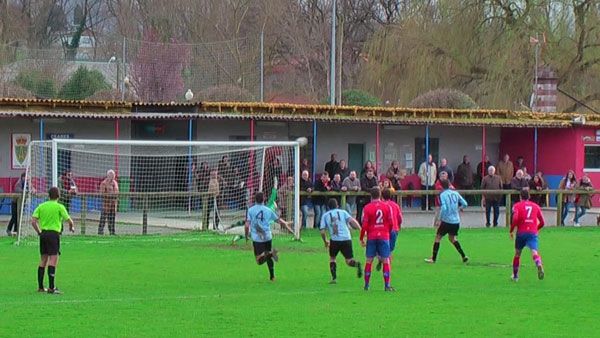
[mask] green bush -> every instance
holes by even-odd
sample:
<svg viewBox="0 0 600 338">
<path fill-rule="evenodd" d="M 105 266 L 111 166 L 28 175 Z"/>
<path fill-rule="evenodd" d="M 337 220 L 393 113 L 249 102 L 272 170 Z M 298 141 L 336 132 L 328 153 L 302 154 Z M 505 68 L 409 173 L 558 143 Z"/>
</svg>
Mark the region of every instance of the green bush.
<svg viewBox="0 0 600 338">
<path fill-rule="evenodd" d="M 89 70 L 84 66 L 80 66 L 71 76 L 64 85 L 60 91 L 59 96 L 61 99 L 74 100 L 83 100 L 93 95 L 99 91 L 112 89 L 106 81 L 102 73 L 96 70 Z"/>
<path fill-rule="evenodd" d="M 376 97 L 367 92 L 361 90 L 355 89 L 348 90 L 342 91 L 342 105 L 349 106 L 381 106 L 381 101 Z M 330 104 L 329 97 L 325 100 L 320 103 L 324 104 Z"/>
<path fill-rule="evenodd" d="M 19 73 L 15 79 L 15 83 L 21 87 L 33 93 L 36 97 L 45 98 L 52 98 L 56 97 L 56 88 L 55 84 L 52 79 L 51 79 L 46 76 L 45 77 L 43 72 L 36 70 L 24 70 Z"/>
<path fill-rule="evenodd" d="M 409 103 L 409 107 L 418 108 L 439 108 L 462 109 L 474 109 L 478 108 L 477 103 L 468 95 L 460 91 L 447 88 L 442 88 L 429 91 L 418 96 Z"/>
</svg>

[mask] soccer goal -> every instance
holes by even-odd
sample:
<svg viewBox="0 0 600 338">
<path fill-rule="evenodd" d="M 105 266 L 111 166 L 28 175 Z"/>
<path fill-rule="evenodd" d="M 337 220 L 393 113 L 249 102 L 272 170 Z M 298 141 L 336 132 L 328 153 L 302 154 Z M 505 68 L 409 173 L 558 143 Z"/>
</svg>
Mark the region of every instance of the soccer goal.
<svg viewBox="0 0 600 338">
<path fill-rule="evenodd" d="M 259 191 L 264 192 L 267 206 L 271 207 L 283 218 L 290 221 L 296 239 L 300 239 L 299 193 L 299 158 L 300 146 L 305 144 L 305 138 L 295 141 L 273 142 L 211 142 L 57 139 L 49 141 L 33 141 L 30 145 L 30 158 L 26 173 L 27 177 L 21 212 L 18 240 L 35 234 L 30 225 L 32 213 L 36 206 L 45 201 L 50 187 L 59 187 L 61 194 L 60 202 L 66 206 L 77 227 L 76 233 L 90 235 L 170 233 L 195 230 L 210 230 L 231 234 L 242 234 L 247 209 L 253 202 L 253 195 Z M 287 230 L 274 223 L 274 235 L 286 235 Z"/>
</svg>

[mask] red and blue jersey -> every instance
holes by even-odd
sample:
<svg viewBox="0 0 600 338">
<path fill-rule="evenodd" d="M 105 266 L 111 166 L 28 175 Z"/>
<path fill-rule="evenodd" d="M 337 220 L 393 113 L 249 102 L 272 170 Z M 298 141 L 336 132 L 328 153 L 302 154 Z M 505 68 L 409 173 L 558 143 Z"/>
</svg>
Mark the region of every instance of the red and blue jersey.
<svg viewBox="0 0 600 338">
<path fill-rule="evenodd" d="M 513 207 L 513 216 L 510 230 L 511 234 L 516 227 L 517 229 L 517 234 L 526 233 L 537 235 L 539 230 L 545 225 L 545 221 L 541 209 L 536 203 L 527 200 L 516 203 Z"/>
<path fill-rule="evenodd" d="M 368 240 L 389 240 L 393 225 L 391 208 L 388 203 L 380 200 L 374 200 L 366 205 L 363 210 L 362 228 L 361 231 L 360 236 L 361 242 L 366 234 Z"/>
<path fill-rule="evenodd" d="M 385 202 L 390 206 L 391 211 L 392 223 L 392 231 L 394 231 L 398 232 L 400 229 L 402 222 L 403 218 L 402 217 L 402 212 L 400 207 L 396 202 L 392 200 L 389 200 Z"/>
</svg>

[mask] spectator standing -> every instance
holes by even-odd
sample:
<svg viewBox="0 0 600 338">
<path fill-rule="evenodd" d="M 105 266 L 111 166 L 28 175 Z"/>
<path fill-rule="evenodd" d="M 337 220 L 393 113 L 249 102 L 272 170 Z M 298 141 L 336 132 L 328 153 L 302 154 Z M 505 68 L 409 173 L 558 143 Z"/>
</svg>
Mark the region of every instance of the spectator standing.
<svg viewBox="0 0 600 338">
<path fill-rule="evenodd" d="M 203 192 L 208 190 L 208 186 L 210 178 L 210 169 L 207 163 L 206 162 L 202 162 L 196 172 L 197 177 L 198 191 Z"/>
<path fill-rule="evenodd" d="M 60 183 L 61 185 L 60 203 L 64 205 L 67 211 L 70 212 L 70 206 L 72 198 L 77 192 L 77 186 L 72 176 L 71 170 L 66 170 L 61 177 Z"/>
<path fill-rule="evenodd" d="M 395 161 L 392 161 L 390 166 L 387 171 L 386 174 L 387 179 L 391 182 L 392 187 L 396 190 L 401 190 L 401 168 L 400 170 L 398 161 L 394 160 Z"/>
<path fill-rule="evenodd" d="M 497 227 L 498 223 L 499 213 L 499 205 L 500 199 L 504 196 L 499 194 L 489 193 L 485 193 L 483 196 L 483 202 L 485 206 L 486 220 L 486 227 L 490 227 L 490 213 L 493 208 L 493 226 Z M 488 174 L 482 179 L 481 186 L 481 190 L 502 190 L 502 180 L 500 176 L 495 174 L 496 170 L 494 166 L 490 166 L 487 170 L 488 170 Z"/>
<path fill-rule="evenodd" d="M 511 179 L 511 189 L 520 191 L 521 190 L 529 187 L 529 181 L 525 178 L 523 170 L 519 169 L 520 170 L 517 170 L 515 175 L 516 176 Z"/>
<path fill-rule="evenodd" d="M 321 217 L 327 210 L 326 204 L 329 196 L 321 196 L 313 196 L 312 200 L 313 202 L 315 212 L 314 225 L 314 229 L 319 229 Z M 330 179 L 328 173 L 324 171 L 321 175 L 320 179 L 315 182 L 314 187 L 314 191 L 319 192 L 327 192 L 331 191 Z"/>
<path fill-rule="evenodd" d="M 507 190 L 511 189 L 511 181 L 514 175 L 514 168 L 513 164 L 510 160 L 509 154 L 505 154 L 502 161 L 499 162 L 497 166 L 497 174 L 502 178 L 503 189 Z"/>
<path fill-rule="evenodd" d="M 492 165 L 492 164 L 489 159 L 489 156 L 486 155 L 483 162 L 479 162 L 476 169 L 477 170 L 476 175 L 476 181 L 477 183 L 481 183 L 484 176 L 488 175 L 488 170 Z"/>
<path fill-rule="evenodd" d="M 527 172 L 527 167 L 525 166 L 523 166 L 521 170 L 523 171 L 523 178 L 527 180 L 528 182 L 532 179 L 531 175 Z"/>
<path fill-rule="evenodd" d="M 377 172 L 372 162 L 371 161 L 367 161 L 362 169 L 360 178 L 361 180 L 366 177 L 367 173 L 367 172 L 371 170 L 375 176 L 377 176 Z M 360 222 L 360 219 L 359 220 Z"/>
<path fill-rule="evenodd" d="M 278 201 L 277 205 L 281 211 L 281 218 L 285 220 L 292 219 L 288 215 L 288 203 L 293 203 L 294 189 L 294 176 L 288 176 L 285 183 L 278 190 Z M 292 216 L 294 215 L 289 215 Z"/>
<path fill-rule="evenodd" d="M 455 178 L 454 173 L 451 167 L 449 166 L 448 165 L 447 160 L 446 158 L 442 158 L 440 162 L 440 165 L 438 169 L 438 177 L 441 172 L 446 172 L 447 174 L 447 178 L 451 184 L 452 183 L 453 183 Z"/>
<path fill-rule="evenodd" d="M 592 187 L 591 181 L 587 175 L 584 175 L 581 179 L 577 191 L 585 192 L 581 194 L 578 194 L 576 200 L 574 224 L 575 227 L 579 227 L 580 225 L 579 221 L 581 217 L 585 215 L 587 209 L 590 209 L 592 206 L 592 195 L 585 193 L 593 190 L 593 185 Z"/>
<path fill-rule="evenodd" d="M 342 191 L 351 192 L 357 192 L 361 190 L 361 186 L 360 181 L 357 177 L 356 171 L 351 171 L 348 177 L 343 180 L 342 185 Z M 352 215 L 357 206 L 357 197 L 354 195 L 348 195 L 346 199 L 346 209 L 350 215 Z"/>
<path fill-rule="evenodd" d="M 340 165 L 338 161 L 337 160 L 337 156 L 335 153 L 331 153 L 330 161 L 325 164 L 325 170 L 328 174 L 330 179 L 337 173 L 340 167 Z"/>
<path fill-rule="evenodd" d="M 335 192 L 339 192 L 338 193 L 342 191 L 342 184 L 341 175 L 336 173 L 330 183 L 331 191 Z M 335 198 L 338 204 L 339 206 L 341 202 L 341 198 L 340 196 L 336 196 Z M 329 199 L 325 200 L 328 202 Z M 322 223 L 319 223 L 319 227 L 320 225 Z"/>
<path fill-rule="evenodd" d="M 350 171 L 345 160 L 340 160 L 339 165 L 338 171 L 337 172 L 340 176 L 342 180 L 342 181 L 347 177 L 349 176 Z"/>
<path fill-rule="evenodd" d="M 514 169 L 515 173 L 516 176 L 516 171 L 521 170 L 525 167 L 524 160 L 523 156 L 518 156 L 514 165 Z"/>
<path fill-rule="evenodd" d="M 19 223 L 18 224 L 19 202 L 21 201 L 21 197 L 17 197 L 12 199 L 11 204 L 11 219 L 10 219 L 6 229 L 7 236 L 17 235 Z M 26 173 L 22 173 L 20 177 L 17 181 L 14 186 L 14 193 L 22 194 L 25 186 Z"/>
<path fill-rule="evenodd" d="M 545 185 L 543 179 L 539 174 L 535 174 L 533 178 L 529 181 L 529 188 L 531 192 L 540 192 L 544 190 L 545 189 Z M 530 195 L 530 201 L 531 201 L 541 206 L 546 203 L 545 202 L 545 195 L 543 194 L 534 194 L 536 193 Z"/>
<path fill-rule="evenodd" d="M 519 193 L 517 194 L 512 194 L 511 196 L 511 200 L 513 205 L 520 201 L 520 195 L 520 191 L 524 189 L 529 189 L 529 182 L 524 176 L 523 170 L 520 169 L 516 171 L 515 175 L 516 176 L 511 179 L 511 189 L 513 190 L 517 190 Z M 510 211 L 509 209 L 509 214 L 512 215 L 512 209 L 512 207 Z"/>
<path fill-rule="evenodd" d="M 106 178 L 100 183 L 100 192 L 102 195 L 102 209 L 99 223 L 98 232 L 99 236 L 104 234 L 104 227 L 107 222 L 110 235 L 116 235 L 115 228 L 115 222 L 118 200 L 119 188 L 116 179 L 116 173 L 112 170 L 108 170 Z"/>
<path fill-rule="evenodd" d="M 565 177 L 560 181 L 559 188 L 561 190 L 569 190 L 574 191 L 577 187 L 577 180 L 573 170 L 569 170 Z M 575 199 L 575 194 L 568 193 L 563 195 L 563 204 L 561 222 L 561 226 L 565 226 L 565 221 L 568 215 L 569 211 L 571 205 L 574 205 Z"/>
<path fill-rule="evenodd" d="M 233 185 L 234 172 L 235 172 L 234 168 L 231 164 L 227 155 L 224 155 L 218 164 L 217 171 L 219 183 L 219 192 L 217 201 L 219 206 L 224 207 L 226 206 L 226 201 L 230 201 L 231 189 Z M 273 182 L 272 178 L 270 179 L 265 179 L 264 184 L 264 191 L 268 191 L 270 193 Z M 266 172 L 272 173 L 269 168 Z"/>
<path fill-rule="evenodd" d="M 300 169 L 301 172 L 306 171 L 308 171 L 310 177 L 310 172 L 312 168 L 310 168 L 307 158 L 303 158 L 301 162 Z"/>
<path fill-rule="evenodd" d="M 543 183 L 542 184 L 543 190 L 548 190 L 549 186 L 548 187 L 548 183 L 544 177 L 542 172 L 540 171 L 539 171 L 535 174 L 538 175 Z M 543 194 L 542 201 L 543 205 L 539 205 L 541 206 L 545 206 L 547 201 L 548 201 L 548 194 L 546 193 L 547 194 Z"/>
<path fill-rule="evenodd" d="M 221 193 L 221 189 L 219 179 L 218 170 L 213 169 L 210 173 L 210 177 L 207 192 L 209 193 L 205 222 L 205 228 L 208 229 L 210 223 L 209 222 L 211 213 L 213 213 L 213 230 L 217 230 L 219 225 L 220 217 L 219 218 L 218 204 L 217 202 Z"/>
<path fill-rule="evenodd" d="M 460 190 L 473 190 L 473 178 L 474 178 L 472 166 L 471 166 L 469 157 L 464 154 L 462 163 L 458 166 L 457 171 L 455 178 L 455 186 Z M 473 205 L 474 195 L 466 195 L 465 198 L 468 204 Z"/>
<path fill-rule="evenodd" d="M 302 228 L 306 228 L 307 219 L 309 214 L 311 205 L 312 205 L 312 201 L 310 196 L 304 196 L 300 195 L 300 205 L 302 217 Z M 312 193 L 313 189 L 313 184 L 310 179 L 310 175 L 308 170 L 303 170 L 301 174 L 300 185 L 300 192 Z"/>
<path fill-rule="evenodd" d="M 437 174 L 437 170 L 436 165 L 431 154 L 429 154 L 426 162 L 421 163 L 419 170 L 418 175 L 421 181 L 421 190 L 434 190 L 434 185 L 436 180 Z M 435 202 L 435 195 L 421 195 L 421 210 L 426 210 L 427 206 L 431 212 Z"/>
<path fill-rule="evenodd" d="M 378 180 L 373 169 L 366 171 L 366 177 L 360 180 L 361 190 L 364 192 L 370 193 L 373 188 L 378 187 Z M 362 213 L 364 206 L 371 201 L 370 196 L 360 196 L 357 201 L 357 219 L 362 221 Z"/>
<path fill-rule="evenodd" d="M 380 183 L 380 190 L 382 191 L 385 189 L 389 190 L 391 193 L 395 193 L 395 190 L 390 180 L 386 178 L 381 182 Z"/>
<path fill-rule="evenodd" d="M 282 166 L 280 162 L 279 158 L 275 157 L 272 164 L 270 169 L 271 171 L 271 178 L 277 178 L 278 182 L 279 181 L 282 179 L 283 169 L 282 171 Z"/>
</svg>

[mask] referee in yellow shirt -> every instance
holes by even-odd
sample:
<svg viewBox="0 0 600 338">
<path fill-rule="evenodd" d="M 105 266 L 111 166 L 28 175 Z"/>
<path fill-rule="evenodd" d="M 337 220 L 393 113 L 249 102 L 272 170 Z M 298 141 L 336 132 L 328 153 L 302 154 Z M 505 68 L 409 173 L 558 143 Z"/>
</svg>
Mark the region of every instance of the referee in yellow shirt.
<svg viewBox="0 0 600 338">
<path fill-rule="evenodd" d="M 32 218 L 32 225 L 40 239 L 40 251 L 41 259 L 38 268 L 38 292 L 47 292 L 51 294 L 60 294 L 60 292 L 55 286 L 55 275 L 58 258 L 60 254 L 60 235 L 64 221 L 68 221 L 70 231 L 74 233 L 74 224 L 65 207 L 57 201 L 60 197 L 60 190 L 56 187 L 52 187 L 49 191 L 49 196 L 50 200 L 39 205 L 34 211 Z M 48 290 L 44 288 L 44 276 L 46 267 L 48 267 L 49 286 Z"/>
</svg>

